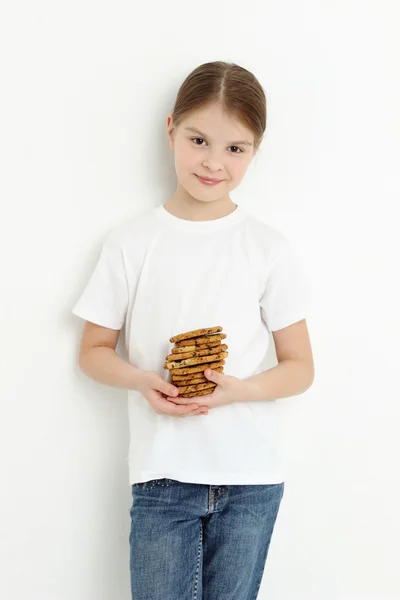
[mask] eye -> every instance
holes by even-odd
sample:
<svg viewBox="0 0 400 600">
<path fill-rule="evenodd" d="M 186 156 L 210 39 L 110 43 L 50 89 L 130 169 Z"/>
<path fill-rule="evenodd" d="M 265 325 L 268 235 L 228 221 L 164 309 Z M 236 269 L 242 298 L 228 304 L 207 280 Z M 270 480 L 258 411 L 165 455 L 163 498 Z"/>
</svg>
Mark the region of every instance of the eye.
<svg viewBox="0 0 400 600">
<path fill-rule="evenodd" d="M 191 138 L 192 142 L 194 140 L 200 140 L 205 141 L 201 138 L 197 137 L 198 138 L 194 137 L 196 138 Z M 200 144 L 195 144 L 198 145 Z"/>
<path fill-rule="evenodd" d="M 230 146 L 230 148 L 237 148 L 237 149 L 241 151 L 239 152 L 233 152 L 236 153 L 238 154 L 243 152 L 244 151 L 240 148 L 235 146 Z"/>
<path fill-rule="evenodd" d="M 236 146 L 230 146 L 230 148 L 235 148 L 240 151 L 238 152 L 230 152 L 233 153 L 239 154 L 244 152 L 243 149 L 240 148 Z M 195 137 L 196 138 L 191 138 L 192 141 L 197 140 L 205 141 L 204 140 L 203 138 Z M 194 144 L 197 145 L 202 145 L 200 144 Z"/>
</svg>

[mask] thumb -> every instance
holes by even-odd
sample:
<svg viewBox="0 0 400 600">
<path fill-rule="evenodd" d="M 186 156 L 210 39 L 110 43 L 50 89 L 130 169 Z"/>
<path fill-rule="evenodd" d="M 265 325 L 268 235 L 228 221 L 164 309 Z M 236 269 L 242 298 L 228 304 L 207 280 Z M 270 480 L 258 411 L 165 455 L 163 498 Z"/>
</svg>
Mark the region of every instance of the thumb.
<svg viewBox="0 0 400 600">
<path fill-rule="evenodd" d="M 224 375 L 218 372 L 214 371 L 210 369 L 206 369 L 204 373 L 207 379 L 216 383 L 222 386 Z"/>
<path fill-rule="evenodd" d="M 162 378 L 162 377 L 157 374 L 158 375 L 157 380 L 157 390 L 168 396 L 178 396 L 179 392 L 179 391 L 173 384 L 169 383 Z"/>
<path fill-rule="evenodd" d="M 165 382 L 162 390 L 161 391 L 168 396 L 172 396 L 174 397 L 179 395 L 179 390 L 173 385 L 166 382 Z"/>
</svg>

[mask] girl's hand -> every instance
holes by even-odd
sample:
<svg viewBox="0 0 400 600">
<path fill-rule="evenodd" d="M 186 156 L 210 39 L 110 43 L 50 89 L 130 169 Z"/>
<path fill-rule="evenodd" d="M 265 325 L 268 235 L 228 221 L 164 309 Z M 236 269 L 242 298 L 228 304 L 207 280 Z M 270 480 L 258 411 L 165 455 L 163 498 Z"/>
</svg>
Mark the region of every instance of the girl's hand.
<svg viewBox="0 0 400 600">
<path fill-rule="evenodd" d="M 199 404 L 190 399 L 182 406 L 178 403 L 173 404 L 167 400 L 165 396 L 174 392 L 178 395 L 177 387 L 167 382 L 156 372 L 143 370 L 140 374 L 139 381 L 136 388 L 149 403 L 157 414 L 179 417 L 193 416 L 202 414 Z M 173 402 L 177 399 L 173 396 L 168 396 Z"/>
<path fill-rule="evenodd" d="M 236 402 L 244 401 L 246 397 L 246 393 L 244 380 L 239 379 L 235 377 L 216 372 L 210 369 L 205 369 L 204 374 L 207 379 L 216 383 L 217 385 L 211 394 L 202 396 L 197 396 L 190 398 L 183 398 L 179 396 L 167 396 L 167 400 L 176 404 L 186 405 L 193 403 L 199 404 L 200 408 L 204 407 L 213 408 L 220 406 L 227 405 Z"/>
</svg>

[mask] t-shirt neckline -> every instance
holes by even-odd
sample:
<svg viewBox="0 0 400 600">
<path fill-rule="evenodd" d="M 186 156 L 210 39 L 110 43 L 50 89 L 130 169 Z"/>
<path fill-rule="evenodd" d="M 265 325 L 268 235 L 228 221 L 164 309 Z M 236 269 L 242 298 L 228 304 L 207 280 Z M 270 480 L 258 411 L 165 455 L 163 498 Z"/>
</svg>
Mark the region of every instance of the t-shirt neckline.
<svg viewBox="0 0 400 600">
<path fill-rule="evenodd" d="M 236 209 L 227 215 L 216 219 L 201 221 L 196 221 L 184 219 L 175 216 L 168 212 L 163 205 L 157 206 L 154 210 L 155 215 L 167 223 L 177 228 L 189 231 L 209 231 L 221 229 L 231 225 L 241 220 L 245 217 L 245 211 L 240 205 L 236 204 Z"/>
</svg>

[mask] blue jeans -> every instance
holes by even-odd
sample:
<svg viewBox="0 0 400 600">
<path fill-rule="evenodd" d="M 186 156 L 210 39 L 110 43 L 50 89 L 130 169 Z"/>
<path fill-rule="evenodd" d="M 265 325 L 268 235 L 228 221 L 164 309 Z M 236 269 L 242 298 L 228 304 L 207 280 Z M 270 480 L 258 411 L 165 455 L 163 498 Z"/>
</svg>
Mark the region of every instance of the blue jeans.
<svg viewBox="0 0 400 600">
<path fill-rule="evenodd" d="M 131 527 L 129 538 L 130 548 L 130 568 L 132 600 L 256 600 L 260 586 L 272 535 L 284 490 L 284 483 L 248 485 L 212 485 L 188 483 L 164 478 L 131 485 L 133 501 L 130 511 Z"/>
</svg>

